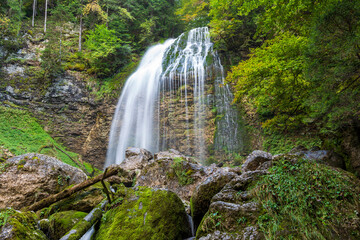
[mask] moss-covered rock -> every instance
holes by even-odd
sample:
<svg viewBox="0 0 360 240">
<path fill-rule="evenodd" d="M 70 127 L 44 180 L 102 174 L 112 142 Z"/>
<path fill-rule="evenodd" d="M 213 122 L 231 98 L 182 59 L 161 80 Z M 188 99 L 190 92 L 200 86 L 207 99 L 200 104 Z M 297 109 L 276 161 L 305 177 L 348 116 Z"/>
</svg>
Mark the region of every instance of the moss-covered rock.
<svg viewBox="0 0 360 240">
<path fill-rule="evenodd" d="M 4 209 L 0 209 L 0 239 L 3 240 L 46 240 L 47 238 L 44 233 L 37 228 L 37 219 L 36 215 L 32 212 L 21 212 L 12 210 Z"/>
<path fill-rule="evenodd" d="M 297 156 L 285 155 L 274 160 L 273 165 L 268 174 L 261 179 L 253 190 L 256 200 L 263 206 L 264 212 L 259 217 L 258 222 L 260 229 L 268 239 L 360 239 L 360 181 L 352 174 L 348 172 L 321 164 Z"/>
<path fill-rule="evenodd" d="M 59 239 L 64 235 L 76 224 L 87 215 L 87 213 L 76 211 L 65 211 L 63 212 L 59 212 L 54 214 L 50 216 L 49 221 L 50 221 L 49 228 L 49 235 L 51 239 Z"/>
<path fill-rule="evenodd" d="M 134 240 L 151 239 L 155 240 L 170 239 L 183 239 L 191 236 L 190 228 L 184 208 L 183 204 L 177 195 L 169 191 L 152 189 L 145 187 L 139 187 L 135 190 L 128 189 L 125 196 L 119 205 L 117 204 L 105 214 L 103 218 L 95 239 L 100 240 L 116 239 L 123 240 L 131 239 Z"/>
<path fill-rule="evenodd" d="M 106 203 L 101 203 L 82 219 L 61 238 L 61 240 L 78 240 L 95 224 L 100 221 L 103 211 L 102 213 L 103 204 L 105 204 Z"/>
</svg>

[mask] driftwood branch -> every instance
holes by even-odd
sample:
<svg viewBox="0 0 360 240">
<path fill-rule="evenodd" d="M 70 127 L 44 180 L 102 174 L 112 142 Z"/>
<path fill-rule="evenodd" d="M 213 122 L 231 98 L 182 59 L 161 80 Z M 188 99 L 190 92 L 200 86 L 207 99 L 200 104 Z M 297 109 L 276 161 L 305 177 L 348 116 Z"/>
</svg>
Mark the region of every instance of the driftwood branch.
<svg viewBox="0 0 360 240">
<path fill-rule="evenodd" d="M 88 179 L 87 180 L 68 189 L 66 189 L 56 194 L 50 196 L 38 202 L 37 202 L 26 208 L 23 210 L 32 211 L 36 211 L 49 206 L 54 203 L 59 201 L 70 196 L 75 193 L 88 187 L 98 182 L 115 175 L 119 174 L 124 175 L 122 174 L 126 174 L 126 171 L 119 167 L 112 167 L 108 169 L 104 172 L 105 173 L 96 176 L 96 177 Z"/>
<path fill-rule="evenodd" d="M 108 168 L 106 168 L 103 174 L 103 178 L 101 179 L 101 183 L 103 187 L 103 189 L 107 197 L 108 201 L 111 205 L 111 202 L 112 204 L 109 192 L 107 187 L 105 183 L 104 182 L 104 178 L 106 175 L 107 170 L 108 172 Z"/>
</svg>

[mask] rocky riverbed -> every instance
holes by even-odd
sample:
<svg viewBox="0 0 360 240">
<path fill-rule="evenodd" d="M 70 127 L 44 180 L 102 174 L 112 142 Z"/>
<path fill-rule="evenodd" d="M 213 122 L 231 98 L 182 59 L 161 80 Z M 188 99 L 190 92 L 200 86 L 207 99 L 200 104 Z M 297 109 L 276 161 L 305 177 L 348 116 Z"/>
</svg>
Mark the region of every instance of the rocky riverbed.
<svg viewBox="0 0 360 240">
<path fill-rule="evenodd" d="M 319 169 L 319 174 L 323 171 L 333 174 L 334 179 L 341 179 L 349 185 L 349 190 L 342 189 L 343 193 L 335 198 L 338 208 L 332 209 L 342 216 L 343 222 L 337 222 L 335 215 L 323 220 L 331 222 L 332 230 L 325 234 L 325 239 L 357 239 L 360 235 L 360 197 L 359 180 L 351 174 L 333 166 L 335 162 L 324 158 L 324 152 L 314 151 L 300 151 L 290 154 L 273 156 L 267 152 L 255 151 L 249 155 L 243 165 L 235 168 L 201 165 L 192 158 L 173 150 L 152 154 L 145 149 L 129 148 L 126 152 L 125 162 L 117 166 L 133 179 L 125 181 L 119 176 L 110 177 L 104 182 L 107 190 L 99 183 L 87 188 L 36 212 L 30 212 L 26 210 L 28 206 L 51 195 L 85 180 L 86 176 L 81 170 L 68 166 L 53 158 L 39 154 L 28 154 L 10 158 L 1 163 L 0 177 L 1 181 L 0 214 L 0 239 L 78 239 L 94 225 L 93 239 L 185 239 L 193 237 L 197 239 L 263 239 L 270 237 L 265 231 L 264 222 L 269 224 L 273 219 L 263 220 L 271 215 L 271 210 L 259 196 L 259 191 L 267 185 L 261 185 L 265 178 L 279 176 L 274 174 L 278 166 L 295 169 L 309 165 Z M 279 236 L 304 236 L 295 228 L 290 231 L 278 229 Z M 324 189 L 318 198 L 325 198 L 327 193 Z M 309 174 L 315 174 L 311 179 L 321 178 L 309 169 Z M 288 176 L 291 180 L 291 169 Z M 277 211 L 281 211 L 280 203 Z M 108 198 L 105 192 L 110 192 Z M 274 196 L 279 193 L 273 192 Z"/>
</svg>

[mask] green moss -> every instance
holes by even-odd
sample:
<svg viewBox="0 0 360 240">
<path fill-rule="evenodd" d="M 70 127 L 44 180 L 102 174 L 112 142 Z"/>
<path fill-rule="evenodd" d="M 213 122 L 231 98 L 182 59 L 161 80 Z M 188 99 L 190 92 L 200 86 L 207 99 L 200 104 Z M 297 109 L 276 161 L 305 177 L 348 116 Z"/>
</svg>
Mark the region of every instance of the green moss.
<svg viewBox="0 0 360 240">
<path fill-rule="evenodd" d="M 52 239 L 59 239 L 64 235 L 81 220 L 87 215 L 87 213 L 76 211 L 65 211 L 63 212 L 59 212 L 54 214 L 50 216 L 49 221 L 50 221 L 49 228 L 49 233 Z"/>
<path fill-rule="evenodd" d="M 331 168 L 327 166 L 299 159 L 293 156 L 286 156 L 274 162 L 274 166 L 270 170 L 270 174 L 266 175 L 257 185 L 253 190 L 255 195 L 265 210 L 258 220 L 260 228 L 268 239 L 278 239 L 281 237 L 285 239 L 345 239 L 359 239 L 360 235 L 360 231 L 359 227 L 360 222 L 358 214 L 360 210 L 360 187 L 359 180 L 353 175 L 347 172 L 337 169 Z"/>
<path fill-rule="evenodd" d="M 44 233 L 37 229 L 37 219 L 36 215 L 32 212 L 26 212 L 22 213 L 22 212 L 21 212 L 14 211 L 10 212 L 5 226 L 2 227 L 10 226 L 12 234 L 10 235 L 12 236 L 11 240 L 46 240 L 47 238 Z M 0 210 L 3 214 L 4 211 L 9 211 L 7 210 Z"/>
<path fill-rule="evenodd" d="M 121 200 L 122 204 L 112 209 L 105 214 L 102 220 L 96 239 L 134 239 L 152 239 L 156 240 L 167 239 L 183 239 L 187 237 L 189 229 L 183 204 L 179 198 L 172 192 L 161 190 L 155 190 L 144 187 L 139 187 L 137 191 L 132 190 L 128 190 L 125 198 Z"/>
</svg>

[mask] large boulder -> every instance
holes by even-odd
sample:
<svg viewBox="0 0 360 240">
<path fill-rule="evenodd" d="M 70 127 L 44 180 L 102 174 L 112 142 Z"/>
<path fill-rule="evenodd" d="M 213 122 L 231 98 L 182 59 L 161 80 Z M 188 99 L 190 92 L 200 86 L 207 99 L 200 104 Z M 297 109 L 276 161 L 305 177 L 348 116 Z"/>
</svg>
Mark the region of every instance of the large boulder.
<svg viewBox="0 0 360 240">
<path fill-rule="evenodd" d="M 150 239 L 154 240 L 177 239 L 181 240 L 191 236 L 191 230 L 183 204 L 177 195 L 169 191 L 152 189 L 145 187 L 137 187 L 135 190 L 131 189 L 125 189 L 126 193 L 113 203 L 113 208 L 106 213 L 102 219 L 100 227 L 96 235 L 95 239 L 112 239 L 125 240 L 129 239 L 136 240 Z"/>
<path fill-rule="evenodd" d="M 128 147 L 125 152 L 125 157 L 124 161 L 120 164 L 121 167 L 126 170 L 131 171 L 141 170 L 143 167 L 147 165 L 149 161 L 153 158 L 152 154 L 147 149 Z"/>
<path fill-rule="evenodd" d="M 257 224 L 258 218 L 262 212 L 262 208 L 255 200 L 253 195 L 248 191 L 250 186 L 259 179 L 260 176 L 267 174 L 266 170 L 256 170 L 254 171 L 248 171 L 231 179 L 219 192 L 212 197 L 211 202 L 205 215 L 202 219 L 196 233 L 197 239 L 205 240 L 216 239 L 223 239 L 236 240 L 234 239 L 255 240 L 264 239 Z"/>
<path fill-rule="evenodd" d="M 211 200 L 215 194 L 216 194 L 232 179 L 237 175 L 232 172 L 226 172 L 224 173 L 220 173 L 210 176 L 196 188 L 191 199 L 191 211 L 193 219 L 195 226 L 198 226 L 202 218 L 208 210 Z"/>
<path fill-rule="evenodd" d="M 77 184 L 85 180 L 86 180 L 86 174 L 81 170 L 64 163 L 55 158 L 40 154 L 31 153 L 11 158 L 0 164 L 0 208 L 12 207 L 18 209 L 32 204 L 50 195 L 58 192 L 73 184 Z"/>
<path fill-rule="evenodd" d="M 249 187 L 254 183 L 262 176 L 268 172 L 264 170 L 257 170 L 253 171 L 248 171 L 231 179 L 219 192 L 212 197 L 209 207 L 198 228 L 196 234 L 196 238 L 201 240 L 214 239 L 247 239 L 251 239 L 255 240 L 264 239 L 257 224 L 258 218 L 262 212 L 262 208 L 256 201 L 249 190 Z"/>
<path fill-rule="evenodd" d="M 255 150 L 247 157 L 245 162 L 242 167 L 242 169 L 244 172 L 249 171 L 253 171 L 259 168 L 264 164 L 265 164 L 269 163 L 272 159 L 272 155 L 270 153 L 258 150 Z"/>
<path fill-rule="evenodd" d="M 48 239 L 44 233 L 38 229 L 37 224 L 37 219 L 36 215 L 32 212 L 21 212 L 8 209 L 0 209 L 0 239 L 3 240 L 46 240 Z M 3 226 L 1 225 L 6 222 Z"/>
<path fill-rule="evenodd" d="M 343 158 L 338 154 L 333 151 L 329 150 L 302 150 L 304 151 L 299 151 L 294 153 L 294 154 L 302 157 L 307 160 L 312 161 L 334 167 L 345 169 L 345 162 Z"/>
<path fill-rule="evenodd" d="M 147 165 L 145 165 L 136 179 L 136 185 L 166 189 L 170 189 L 178 195 L 182 200 L 189 201 L 197 186 L 207 178 L 211 176 L 226 174 L 232 171 L 231 175 L 235 174 L 240 169 L 222 168 L 218 167 L 214 164 L 208 167 L 200 165 L 191 158 L 185 156 L 175 150 L 165 151 L 154 154 L 154 159 L 149 161 Z"/>
</svg>

